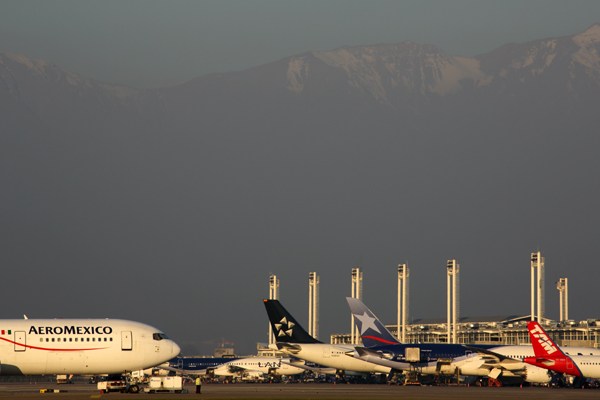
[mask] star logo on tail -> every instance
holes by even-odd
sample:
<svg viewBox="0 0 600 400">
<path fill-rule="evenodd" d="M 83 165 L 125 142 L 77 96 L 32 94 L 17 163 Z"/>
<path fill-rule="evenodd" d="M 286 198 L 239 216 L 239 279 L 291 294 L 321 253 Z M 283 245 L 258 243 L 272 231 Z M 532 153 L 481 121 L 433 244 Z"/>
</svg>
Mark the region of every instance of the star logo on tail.
<svg viewBox="0 0 600 400">
<path fill-rule="evenodd" d="M 291 337 L 293 333 L 293 329 L 292 329 L 295 325 L 295 323 L 288 321 L 286 317 L 283 317 L 280 321 L 279 323 L 275 324 L 274 325 L 277 331 L 277 335 L 278 337 L 285 336 L 289 336 Z"/>
<path fill-rule="evenodd" d="M 369 328 L 381 334 L 381 332 L 375 323 L 376 319 L 376 318 L 373 317 L 368 315 L 366 310 L 362 316 L 357 314 L 355 314 L 355 318 L 357 318 L 361 323 L 361 330 L 360 334 L 363 335 Z"/>
</svg>

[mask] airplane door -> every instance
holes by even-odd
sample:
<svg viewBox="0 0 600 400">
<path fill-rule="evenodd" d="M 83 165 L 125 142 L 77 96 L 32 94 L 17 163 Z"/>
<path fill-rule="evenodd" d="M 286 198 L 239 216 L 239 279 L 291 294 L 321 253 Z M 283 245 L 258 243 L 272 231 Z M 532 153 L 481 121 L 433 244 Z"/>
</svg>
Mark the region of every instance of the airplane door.
<svg viewBox="0 0 600 400">
<path fill-rule="evenodd" d="M 331 354 L 331 351 L 330 346 L 323 346 L 323 357 L 326 358 L 330 358 Z"/>
<path fill-rule="evenodd" d="M 132 350 L 132 332 L 130 331 L 122 331 L 122 350 Z"/>
<path fill-rule="evenodd" d="M 17 352 L 21 352 L 26 350 L 26 338 L 25 331 L 15 331 L 14 334 L 14 351 Z"/>
<path fill-rule="evenodd" d="M 567 358 L 566 366 L 567 370 L 572 370 L 573 368 L 573 364 L 571 359 L 569 358 Z"/>
</svg>

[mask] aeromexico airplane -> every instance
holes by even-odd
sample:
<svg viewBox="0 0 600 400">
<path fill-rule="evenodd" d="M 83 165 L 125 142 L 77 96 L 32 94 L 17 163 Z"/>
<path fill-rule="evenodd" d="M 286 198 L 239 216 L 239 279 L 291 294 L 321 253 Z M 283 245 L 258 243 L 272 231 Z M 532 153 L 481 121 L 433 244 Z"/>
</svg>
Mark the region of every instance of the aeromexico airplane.
<svg viewBox="0 0 600 400">
<path fill-rule="evenodd" d="M 526 363 L 557 372 L 564 373 L 577 377 L 584 378 L 600 378 L 600 356 L 592 354 L 591 349 L 585 352 L 576 352 L 573 347 L 565 347 L 561 349 L 550 338 L 538 322 L 532 321 L 528 321 L 528 328 L 535 356 L 524 358 Z"/>
<path fill-rule="evenodd" d="M 0 375 L 81 374 L 112 374 L 129 372 L 143 369 L 160 364 L 178 355 L 181 349 L 161 331 L 151 326 L 137 322 L 114 319 L 38 319 L 8 320 L 0 320 Z"/>
<path fill-rule="evenodd" d="M 548 383 L 551 379 L 548 371 L 525 362 L 526 357 L 535 355 L 532 346 L 510 346 L 478 345 L 474 347 L 469 345 L 424 343 L 420 344 L 400 344 L 369 309 L 359 299 L 347 298 L 348 303 L 355 318 L 355 323 L 360 331 L 365 347 L 357 347 L 354 357 L 381 365 L 404 371 L 416 369 L 423 374 L 434 374 L 439 371 L 452 374 L 458 367 L 461 375 L 489 377 L 496 379 L 515 380 L 521 380 L 533 383 Z M 591 348 L 569 347 L 570 352 L 600 355 L 600 350 Z M 417 349 L 418 360 L 413 362 L 407 357 L 413 349 Z"/>
</svg>

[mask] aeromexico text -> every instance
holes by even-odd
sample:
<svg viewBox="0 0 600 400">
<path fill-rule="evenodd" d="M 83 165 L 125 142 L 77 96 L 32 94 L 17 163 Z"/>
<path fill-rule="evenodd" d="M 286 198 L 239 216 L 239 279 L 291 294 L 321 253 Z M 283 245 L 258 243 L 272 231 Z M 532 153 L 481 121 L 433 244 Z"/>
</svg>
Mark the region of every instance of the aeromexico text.
<svg viewBox="0 0 600 400">
<path fill-rule="evenodd" d="M 39 327 L 31 326 L 28 334 L 45 334 L 49 335 L 54 334 L 60 335 L 65 334 L 76 334 L 80 335 L 91 334 L 89 335 L 96 334 L 100 335 L 105 334 L 112 334 L 113 330 L 111 326 L 68 326 L 60 327 L 62 326 L 54 327 Z"/>
</svg>

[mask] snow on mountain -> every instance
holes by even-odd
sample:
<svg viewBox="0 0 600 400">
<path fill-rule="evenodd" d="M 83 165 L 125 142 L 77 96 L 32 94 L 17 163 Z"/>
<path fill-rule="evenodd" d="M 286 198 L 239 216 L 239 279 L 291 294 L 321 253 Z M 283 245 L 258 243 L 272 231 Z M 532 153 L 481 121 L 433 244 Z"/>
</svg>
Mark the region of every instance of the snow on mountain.
<svg viewBox="0 0 600 400">
<path fill-rule="evenodd" d="M 350 85 L 370 92 L 375 98 L 383 101 L 387 101 L 387 90 L 397 88 L 408 91 L 417 91 L 422 94 L 435 93 L 442 95 L 455 92 L 461 89 L 460 80 L 467 78 L 472 79 L 482 84 L 489 82 L 490 77 L 481 72 L 477 60 L 463 57 L 454 57 L 448 55 L 435 46 L 405 42 L 400 44 L 357 47 L 345 47 L 329 52 L 318 52 L 312 53 L 327 64 L 344 70 L 348 77 L 348 81 Z"/>
<path fill-rule="evenodd" d="M 541 78 L 550 79 L 572 89 L 572 85 L 565 82 L 581 73 L 580 68 L 584 67 L 587 76 L 600 84 L 600 25 L 596 24 L 580 34 L 566 37 L 542 39 L 520 44 L 510 44 L 478 57 L 465 57 L 451 56 L 434 46 L 408 42 L 367 46 L 343 47 L 332 51 L 318 52 L 291 57 L 287 66 L 287 90 L 301 94 L 310 80 L 315 78 L 315 58 L 327 65 L 343 72 L 348 86 L 370 96 L 380 103 L 391 105 L 398 96 L 415 95 L 428 96 L 433 95 L 446 96 L 463 91 L 465 83 L 469 88 L 484 88 L 493 84 L 525 84 Z"/>
<path fill-rule="evenodd" d="M 600 84 L 600 57 L 599 53 L 600 47 L 600 24 L 596 24 L 580 34 L 573 36 L 572 41 L 580 47 L 572 56 L 572 62 L 573 64 L 577 63 L 586 68 L 586 74 L 596 81 L 596 83 Z"/>
<path fill-rule="evenodd" d="M 478 60 L 471 58 L 450 56 L 434 46 L 406 42 L 398 44 L 385 44 L 373 46 L 344 47 L 331 51 L 310 53 L 329 66 L 342 70 L 346 74 L 348 86 L 370 95 L 379 102 L 389 103 L 390 91 L 398 91 L 406 93 L 435 94 L 444 95 L 461 90 L 461 79 L 472 79 L 477 86 L 489 84 L 491 77 L 480 70 Z M 287 71 L 288 89 L 299 94 L 303 91 L 307 79 L 311 78 L 311 60 L 304 56 L 290 58 Z"/>
</svg>

